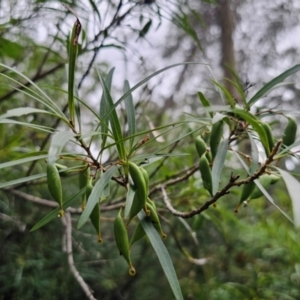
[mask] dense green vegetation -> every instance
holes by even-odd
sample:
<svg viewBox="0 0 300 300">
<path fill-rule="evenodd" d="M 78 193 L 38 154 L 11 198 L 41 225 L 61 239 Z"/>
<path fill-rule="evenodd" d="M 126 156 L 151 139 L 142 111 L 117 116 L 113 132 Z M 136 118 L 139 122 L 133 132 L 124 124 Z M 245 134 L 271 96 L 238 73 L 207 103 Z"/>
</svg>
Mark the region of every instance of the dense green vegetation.
<svg viewBox="0 0 300 300">
<path fill-rule="evenodd" d="M 163 65 L 160 69 L 141 71 L 138 82 L 129 78 L 123 79 L 122 71 L 114 68 L 112 56 L 97 62 L 97 56 L 108 48 L 128 55 L 132 44 L 119 38 L 129 32 L 140 42 L 145 40 L 153 23 L 169 18 L 196 46 L 199 52 L 205 47 L 192 24 L 202 16 L 185 2 L 175 1 L 171 8 L 152 1 L 117 3 L 108 0 L 106 13 L 102 1 L 73 2 L 33 1 L 23 7 L 21 2 L 4 1 L 2 8 L 9 13 L 1 20 L 0 159 L 0 244 L 0 299 L 261 299 L 300 299 L 300 238 L 298 232 L 300 217 L 298 197 L 300 191 L 297 125 L 297 110 L 270 105 L 271 91 L 284 94 L 300 69 L 300 65 L 292 64 L 248 95 L 251 84 L 244 84 L 235 70 L 231 69 L 233 96 L 228 85 L 215 78 L 213 67 L 198 61 Z M 200 86 L 192 97 L 191 114 L 162 105 L 163 100 L 152 98 L 151 84 L 155 85 L 162 74 L 177 74 L 182 67 L 199 68 L 209 71 L 206 75 L 214 92 L 207 93 Z M 138 227 L 140 239 L 131 245 L 131 240 Z M 216 1 L 204 1 L 208 7 L 218 7 Z M 43 24 L 46 28 L 37 34 L 37 24 Z M 178 102 L 187 104 L 183 96 Z M 298 86 L 292 85 L 296 95 Z"/>
</svg>

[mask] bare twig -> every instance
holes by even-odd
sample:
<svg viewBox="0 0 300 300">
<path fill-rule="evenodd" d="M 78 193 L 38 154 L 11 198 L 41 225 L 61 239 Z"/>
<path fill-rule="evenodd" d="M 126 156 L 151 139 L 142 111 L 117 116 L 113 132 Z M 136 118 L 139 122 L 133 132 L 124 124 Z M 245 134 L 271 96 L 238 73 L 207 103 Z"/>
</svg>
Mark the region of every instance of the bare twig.
<svg viewBox="0 0 300 300">
<path fill-rule="evenodd" d="M 63 223 L 65 227 L 66 240 L 66 244 L 68 259 L 68 263 L 71 271 L 74 277 L 77 281 L 86 295 L 88 299 L 93 300 L 97 300 L 92 294 L 92 292 L 76 268 L 74 262 L 72 246 L 72 227 L 71 216 L 69 212 L 66 212 L 65 217 L 61 218 Z"/>
<path fill-rule="evenodd" d="M 50 207 L 56 208 L 58 207 L 58 203 L 50 200 L 40 198 L 23 192 L 15 189 L 7 189 L 7 191 L 28 201 L 29 201 L 42 205 Z M 76 209 L 71 207 L 69 207 L 65 210 L 70 213 L 77 214 L 82 212 L 81 207 L 80 209 Z"/>
<path fill-rule="evenodd" d="M 166 206 L 173 215 L 178 216 L 184 218 L 189 218 L 197 214 L 199 214 L 210 207 L 213 204 L 220 198 L 225 195 L 229 193 L 231 188 L 235 186 L 239 186 L 243 184 L 246 184 L 255 180 L 259 178 L 266 170 L 268 166 L 272 163 L 277 152 L 282 142 L 283 141 L 279 140 L 272 150 L 270 154 L 265 163 L 261 165 L 259 169 L 253 174 L 244 180 L 238 181 L 239 175 L 235 176 L 232 174 L 228 183 L 209 200 L 205 202 L 202 206 L 189 212 L 181 212 L 175 209 L 171 204 L 168 198 L 167 193 L 165 188 L 167 185 L 162 183 L 159 187 L 161 190 L 164 202 Z"/>
</svg>

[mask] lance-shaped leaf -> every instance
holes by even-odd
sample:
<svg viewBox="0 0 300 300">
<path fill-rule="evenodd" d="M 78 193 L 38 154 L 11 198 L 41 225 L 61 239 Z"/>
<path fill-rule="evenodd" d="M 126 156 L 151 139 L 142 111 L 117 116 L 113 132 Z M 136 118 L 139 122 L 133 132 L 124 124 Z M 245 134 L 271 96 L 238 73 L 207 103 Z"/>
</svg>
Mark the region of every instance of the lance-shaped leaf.
<svg viewBox="0 0 300 300">
<path fill-rule="evenodd" d="M 98 202 L 101 197 L 103 192 L 107 186 L 107 185 L 118 168 L 118 166 L 112 166 L 104 173 L 96 183 L 87 201 L 86 207 L 80 217 L 78 224 L 78 229 L 82 227 L 86 222 L 89 218 L 90 214 L 92 213 L 93 209 Z"/>
<path fill-rule="evenodd" d="M 248 105 L 251 106 L 264 96 L 276 85 L 281 82 L 288 77 L 297 72 L 300 70 L 300 64 L 298 64 L 293 67 L 282 73 L 278 76 L 273 79 L 262 87 L 253 97 L 249 100 Z"/>
<path fill-rule="evenodd" d="M 105 119 L 105 117 L 108 111 L 106 102 L 105 95 L 104 91 L 103 91 L 100 103 L 100 107 L 99 114 L 101 122 L 101 126 L 100 127 L 102 134 L 101 133 L 102 140 L 101 149 L 105 148 L 107 138 L 108 130 L 108 119 Z M 105 81 L 108 89 L 110 92 L 111 88 L 113 75 L 115 69 L 113 68 L 112 68 L 107 75 Z"/>
<path fill-rule="evenodd" d="M 220 144 L 215 158 L 213 163 L 212 172 L 212 194 L 214 195 L 217 193 L 219 186 L 221 174 L 224 164 L 228 147 L 228 139 L 224 139 Z"/>
<path fill-rule="evenodd" d="M 52 137 L 48 154 L 48 162 L 51 163 L 55 162 L 58 158 L 58 157 L 66 143 L 72 138 L 74 137 L 74 133 L 70 132 L 56 132 Z"/>
<path fill-rule="evenodd" d="M 147 235 L 154 250 L 157 256 L 165 274 L 173 292 L 175 300 L 183 300 L 183 298 L 181 290 L 175 270 L 172 261 L 168 252 L 165 246 L 156 230 L 150 220 L 147 219 L 145 214 L 142 210 L 138 215 L 142 226 Z"/>
<path fill-rule="evenodd" d="M 238 109 L 234 109 L 233 112 L 250 124 L 253 128 L 255 132 L 256 131 L 260 138 L 260 140 L 264 147 L 269 151 L 270 151 L 270 148 L 267 136 L 265 131 L 261 124 L 260 120 L 259 120 L 252 114 L 251 113 L 244 110 Z"/>
<path fill-rule="evenodd" d="M 103 89 L 103 93 L 106 105 L 107 110 L 110 112 L 109 115 L 109 120 L 111 127 L 114 139 L 116 143 L 117 150 L 120 158 L 125 160 L 126 156 L 126 152 L 125 149 L 124 142 L 122 139 L 122 132 L 120 122 L 117 114 L 116 109 L 111 109 L 114 107 L 114 103 L 112 98 L 108 87 L 101 74 L 98 71 L 98 75 Z"/>
<path fill-rule="evenodd" d="M 130 93 L 124 100 L 127 117 L 128 125 L 128 132 L 129 136 L 133 136 L 135 134 L 136 130 L 135 112 L 135 108 L 133 102 L 132 94 Z M 126 93 L 131 90 L 130 89 L 129 82 L 126 80 L 125 79 L 123 90 L 124 93 Z M 134 141 L 134 137 L 130 138 L 130 149 L 132 148 Z"/>
<path fill-rule="evenodd" d="M 30 231 L 32 232 L 40 228 L 48 223 L 55 218 L 57 218 L 59 214 L 60 209 L 59 207 L 57 208 L 48 214 L 41 220 L 36 224 L 33 227 Z M 86 192 L 86 188 L 84 188 L 82 189 L 74 195 L 65 201 L 62 206 L 64 210 L 68 208 L 73 202 L 79 198 Z"/>
<path fill-rule="evenodd" d="M 292 202 L 293 208 L 294 223 L 296 227 L 300 227 L 300 203 L 299 199 L 300 189 L 300 182 L 288 172 L 279 168 L 277 168 L 277 169 L 281 175 L 283 180 L 284 180 L 286 186 Z"/>
</svg>

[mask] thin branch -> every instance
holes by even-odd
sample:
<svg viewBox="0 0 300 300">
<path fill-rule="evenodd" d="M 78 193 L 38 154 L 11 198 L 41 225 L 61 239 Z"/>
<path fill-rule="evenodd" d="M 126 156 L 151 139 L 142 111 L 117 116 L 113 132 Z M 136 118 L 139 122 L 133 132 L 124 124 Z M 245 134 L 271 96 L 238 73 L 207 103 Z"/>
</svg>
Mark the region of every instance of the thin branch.
<svg viewBox="0 0 300 300">
<path fill-rule="evenodd" d="M 6 189 L 6 191 L 10 192 L 10 193 L 20 197 L 28 201 L 29 201 L 42 205 L 50 207 L 57 208 L 58 207 L 58 203 L 50 200 L 40 198 L 23 192 L 15 189 Z M 81 209 L 77 209 L 70 207 L 68 207 L 66 211 L 70 213 L 77 214 L 82 212 L 82 210 Z"/>
<path fill-rule="evenodd" d="M 92 292 L 76 268 L 74 262 L 72 246 L 72 225 L 71 216 L 69 212 L 66 212 L 65 217 L 61 218 L 64 225 L 65 226 L 66 244 L 68 259 L 68 263 L 71 271 L 74 277 L 77 281 L 81 287 L 88 299 L 93 300 L 97 300 L 92 294 Z"/>
<path fill-rule="evenodd" d="M 255 180 L 259 178 L 266 170 L 268 166 L 272 163 L 277 152 L 283 140 L 279 140 L 272 150 L 272 151 L 267 159 L 264 164 L 262 164 L 258 171 L 253 174 L 244 180 L 236 181 L 239 179 L 239 175 L 235 176 L 232 174 L 228 183 L 209 200 L 205 202 L 202 206 L 189 212 L 181 212 L 175 209 L 171 204 L 168 198 L 167 193 L 165 188 L 167 185 L 162 183 L 159 187 L 161 190 L 164 202 L 169 211 L 174 215 L 184 218 L 190 218 L 195 215 L 200 213 L 207 209 L 218 200 L 218 199 L 227 194 L 230 193 L 230 189 L 235 186 L 239 186 L 243 184 L 246 184 Z"/>
</svg>

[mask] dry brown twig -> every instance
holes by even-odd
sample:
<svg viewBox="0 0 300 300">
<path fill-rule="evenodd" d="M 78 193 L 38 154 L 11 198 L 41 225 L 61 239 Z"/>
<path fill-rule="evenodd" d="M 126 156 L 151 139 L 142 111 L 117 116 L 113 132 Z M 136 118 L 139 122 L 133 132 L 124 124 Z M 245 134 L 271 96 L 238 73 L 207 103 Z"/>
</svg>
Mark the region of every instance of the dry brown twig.
<svg viewBox="0 0 300 300">
<path fill-rule="evenodd" d="M 225 195 L 229 193 L 231 188 L 235 186 L 239 186 L 243 184 L 246 184 L 255 180 L 259 178 L 266 170 L 268 166 L 272 163 L 277 152 L 282 142 L 283 141 L 279 140 L 272 150 L 270 154 L 265 163 L 261 165 L 259 169 L 253 174 L 244 180 L 236 181 L 239 179 L 239 175 L 235 176 L 232 174 L 228 183 L 209 200 L 205 202 L 202 206 L 189 212 L 181 212 L 175 209 L 171 204 L 168 198 L 166 190 L 166 184 L 161 184 L 159 187 L 162 193 L 164 203 L 168 209 L 173 215 L 178 216 L 184 218 L 189 218 L 197 214 L 199 214 L 210 207 L 213 204 L 220 198 Z"/>
</svg>

